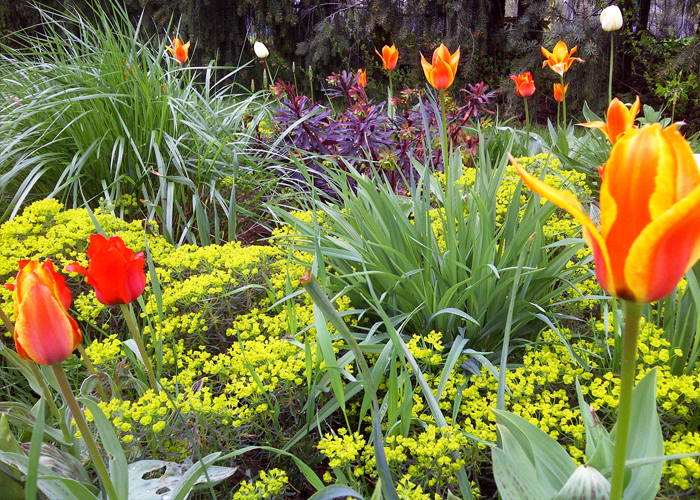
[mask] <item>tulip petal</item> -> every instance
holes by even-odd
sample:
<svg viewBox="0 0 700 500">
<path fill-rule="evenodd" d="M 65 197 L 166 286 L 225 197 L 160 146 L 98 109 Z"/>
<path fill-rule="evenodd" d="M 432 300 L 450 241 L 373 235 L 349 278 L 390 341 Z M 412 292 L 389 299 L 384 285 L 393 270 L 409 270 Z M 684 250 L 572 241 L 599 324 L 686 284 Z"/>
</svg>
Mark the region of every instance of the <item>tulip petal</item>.
<svg viewBox="0 0 700 500">
<path fill-rule="evenodd" d="M 421 55 L 421 64 L 424 71 L 424 74 L 428 82 L 431 82 L 431 78 L 430 76 L 432 69 L 432 65 L 426 60 L 422 54 Z"/>
<path fill-rule="evenodd" d="M 672 292 L 683 275 L 700 257 L 700 186 L 690 194 L 677 203 L 673 207 L 647 226 L 631 246 L 625 267 L 625 279 L 630 289 L 634 291 L 634 300 L 638 302 L 652 302 L 660 299 Z"/>
<path fill-rule="evenodd" d="M 449 64 L 447 64 L 443 59 L 438 59 L 431 72 L 431 77 L 429 80 L 433 87 L 439 90 L 445 90 L 454 82 L 454 74 Z"/>
<path fill-rule="evenodd" d="M 613 276 L 610 265 L 610 258 L 606 243 L 595 224 L 586 213 L 578 200 L 571 191 L 561 191 L 537 179 L 517 164 L 515 160 L 511 158 L 517 172 L 528 187 L 532 190 L 566 211 L 582 224 L 584 238 L 593 251 L 596 264 L 596 274 L 604 289 L 610 291 L 609 285 L 614 283 Z"/>
<path fill-rule="evenodd" d="M 700 174 L 691 149 L 683 137 L 676 129 L 675 124 L 661 131 L 670 145 L 669 154 L 661 157 L 655 180 L 656 188 L 649 201 L 649 208 L 652 218 L 656 219 L 675 204 L 695 190 L 700 183 Z"/>
<path fill-rule="evenodd" d="M 31 289 L 27 291 L 20 305 L 14 333 L 18 352 L 24 359 L 31 360 L 41 365 L 48 365 L 59 363 L 68 358 L 80 342 L 81 338 L 77 325 L 73 319 L 69 317 L 62 305 L 54 296 L 47 286 L 37 282 Z"/>
<path fill-rule="evenodd" d="M 608 132 L 608 128 L 606 123 L 601 121 L 594 121 L 592 122 L 582 123 L 578 125 L 588 128 L 595 128 L 601 130 L 608 140 L 612 143 L 613 141 L 610 136 Z"/>
</svg>

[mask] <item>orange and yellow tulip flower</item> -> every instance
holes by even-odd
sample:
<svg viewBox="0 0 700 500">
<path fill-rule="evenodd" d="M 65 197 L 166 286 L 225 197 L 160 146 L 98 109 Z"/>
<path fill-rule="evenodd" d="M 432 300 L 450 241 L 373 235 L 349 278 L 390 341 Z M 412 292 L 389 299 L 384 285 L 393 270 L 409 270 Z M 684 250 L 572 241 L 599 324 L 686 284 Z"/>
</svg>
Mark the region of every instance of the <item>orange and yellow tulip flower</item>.
<svg viewBox="0 0 700 500">
<path fill-rule="evenodd" d="M 358 69 L 357 75 L 358 79 L 358 84 L 365 88 L 367 84 L 367 80 L 366 71 L 362 69 Z"/>
<path fill-rule="evenodd" d="M 71 303 L 71 294 L 66 286 L 64 278 L 55 272 L 51 260 L 47 260 L 44 264 L 34 261 L 19 261 L 20 270 L 14 285 L 5 285 L 13 291 L 15 324 L 14 338 L 17 351 L 21 358 L 46 366 L 60 363 L 69 357 L 81 342 L 82 338 L 77 323 L 69 315 L 67 310 Z"/>
<path fill-rule="evenodd" d="M 515 82 L 517 95 L 524 98 L 529 97 L 535 92 L 535 85 L 530 72 L 525 72 L 518 75 L 511 75 L 510 78 Z"/>
<path fill-rule="evenodd" d="M 571 191 L 560 191 L 544 183 L 516 164 L 516 168 L 523 181 L 534 191 L 568 212 L 582 224 L 584 237 L 592 249 L 596 265 L 596 275 L 602 287 L 610 294 L 621 299 L 638 303 L 652 302 L 663 298 L 673 291 L 686 271 L 692 267 L 700 256 L 700 171 L 687 142 L 672 124 L 664 130 L 658 123 L 643 128 L 630 130 L 617 139 L 605 167 L 605 173 L 600 192 L 600 231 Z"/>
<path fill-rule="evenodd" d="M 382 48 L 382 52 L 380 54 L 375 48 L 375 51 L 382 61 L 384 69 L 390 71 L 394 69 L 396 65 L 398 60 L 399 53 L 394 44 L 390 48 L 387 44 Z"/>
<path fill-rule="evenodd" d="M 88 284 L 94 288 L 98 301 L 108 306 L 131 303 L 144 292 L 146 281 L 146 277 L 143 269 L 145 262 L 143 251 L 136 253 L 127 247 L 119 236 L 113 236 L 108 239 L 98 234 L 92 234 L 90 238 L 90 244 L 87 251 L 89 262 L 87 269 L 75 262 L 65 267 L 68 272 L 76 272 L 86 276 Z"/>
<path fill-rule="evenodd" d="M 623 102 L 616 98 L 610 102 L 607 113 L 607 124 L 601 121 L 597 121 L 580 124 L 581 126 L 600 129 L 613 145 L 619 139 L 621 135 L 628 131 L 637 128 L 634 124 L 636 117 L 640 110 L 641 103 L 638 95 L 630 110 Z"/>
<path fill-rule="evenodd" d="M 458 48 L 453 55 L 443 43 L 433 52 L 432 63 L 428 62 L 421 53 L 421 62 L 426 78 L 431 85 L 438 90 L 445 90 L 451 86 L 454 81 L 460 56 L 460 49 Z"/>
<path fill-rule="evenodd" d="M 569 84 L 565 85 L 562 89 L 562 84 L 560 83 L 554 83 L 553 87 L 553 91 L 554 97 L 556 101 L 561 102 L 564 100 L 564 97 L 568 89 Z"/>
<path fill-rule="evenodd" d="M 190 45 L 190 40 L 184 45 L 181 40 L 175 37 L 172 42 L 172 46 L 166 47 L 172 56 L 179 62 L 183 64 L 188 60 L 188 53 Z"/>
<path fill-rule="evenodd" d="M 577 47 L 574 47 L 570 52 L 565 42 L 559 41 L 551 53 L 543 47 L 541 47 L 541 51 L 546 59 L 541 66 L 549 66 L 554 71 L 563 77 L 564 73 L 568 70 L 574 61 L 584 62 L 580 58 L 570 57 L 577 51 Z"/>
</svg>

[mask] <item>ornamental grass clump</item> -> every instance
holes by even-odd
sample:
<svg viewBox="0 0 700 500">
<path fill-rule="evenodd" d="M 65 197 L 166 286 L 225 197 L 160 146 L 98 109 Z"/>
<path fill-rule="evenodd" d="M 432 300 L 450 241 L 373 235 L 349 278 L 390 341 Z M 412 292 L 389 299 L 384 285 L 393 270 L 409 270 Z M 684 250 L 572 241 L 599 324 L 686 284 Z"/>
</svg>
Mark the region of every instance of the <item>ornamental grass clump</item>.
<svg viewBox="0 0 700 500">
<path fill-rule="evenodd" d="M 3 45 L 0 69 L 0 95 L 13 97 L 0 102 L 0 221 L 11 219 L 32 201 L 54 196 L 73 208 L 87 204 L 91 207 L 112 206 L 116 214 L 126 218 L 125 197 L 134 202 L 127 217 L 158 220 L 160 230 L 171 243 L 208 243 L 235 240 L 241 228 L 235 225 L 253 213 L 258 193 L 267 191 L 273 181 L 262 166 L 267 162 L 255 147 L 256 127 L 269 113 L 257 95 L 233 100 L 228 83 L 236 78 L 237 69 L 229 68 L 227 80 L 214 81 L 215 65 L 199 68 L 180 64 L 187 60 L 187 45 L 175 38 L 172 57 L 165 48 L 170 40 L 146 37 L 141 24 L 134 25 L 124 7 L 113 2 L 107 11 L 96 3 L 85 14 L 73 8 L 64 13 L 37 6 L 42 22 L 35 35 L 20 32 L 15 46 Z M 236 196 L 235 186 L 250 188 L 246 197 Z M 225 177 L 234 179 L 233 190 L 223 183 Z M 204 84 L 196 83 L 195 73 L 200 72 Z"/>
<path fill-rule="evenodd" d="M 398 195 L 380 179 L 352 173 L 329 182 L 344 187 L 352 181 L 353 189 L 339 188 L 337 194 L 342 204 L 336 206 L 317 200 L 309 201 L 309 208 L 324 212 L 323 224 L 301 221 L 285 210 L 276 211 L 295 233 L 279 244 L 314 255 L 335 271 L 326 286 L 335 294 L 343 290 L 355 306 L 373 317 L 370 287 L 382 298 L 382 307 L 397 320 L 405 319 L 404 333 L 426 335 L 432 330 L 440 331 L 450 341 L 461 335 L 468 339 L 470 349 L 499 352 L 506 323 L 510 293 L 523 246 L 534 233 L 534 242 L 522 266 L 523 280 L 515 306 L 513 329 L 515 337 L 527 335 L 532 322 L 555 313 L 557 300 L 588 275 L 575 267 L 585 265 L 585 259 L 571 267 L 570 260 L 582 247 L 580 240 L 564 239 L 553 241 L 540 227 L 555 212 L 533 198 L 526 198 L 514 178 L 515 172 L 508 169 L 503 151 L 508 145 L 498 131 L 490 131 L 489 148 L 482 146 L 476 169 L 464 171 L 471 182 L 452 179 L 452 193 L 447 179 L 444 186 L 425 169 L 416 164 L 422 176 L 411 189 L 410 197 Z M 581 181 L 578 177 L 564 183 L 571 187 Z M 546 161 L 541 164 L 545 171 L 549 167 Z"/>
</svg>

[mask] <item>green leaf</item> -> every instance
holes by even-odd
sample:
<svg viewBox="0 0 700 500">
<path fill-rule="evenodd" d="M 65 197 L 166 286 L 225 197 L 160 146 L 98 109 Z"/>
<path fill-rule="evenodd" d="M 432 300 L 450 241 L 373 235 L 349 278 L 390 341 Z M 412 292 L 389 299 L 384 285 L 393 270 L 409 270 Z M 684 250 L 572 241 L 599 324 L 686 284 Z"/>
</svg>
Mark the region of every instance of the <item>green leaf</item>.
<svg viewBox="0 0 700 500">
<path fill-rule="evenodd" d="M 535 471 L 525 454 L 517 445 L 507 451 L 497 447 L 492 448 L 493 471 L 500 497 L 504 500 L 550 500 L 537 480 Z M 499 433 L 504 442 L 510 442 L 515 441 L 507 428 L 501 429 L 499 426 Z"/>
<path fill-rule="evenodd" d="M 90 412 L 96 426 L 104 448 L 107 453 L 109 460 L 109 471 L 112 482 L 118 498 L 128 498 L 128 472 L 126 459 L 120 443 L 115 434 L 112 424 L 95 401 L 89 397 L 82 397 L 78 399 Z"/>
<path fill-rule="evenodd" d="M 521 417 L 508 412 L 491 409 L 496 415 L 497 423 L 501 425 L 498 429 L 505 428 L 510 432 L 502 436 L 504 444 L 503 451 L 509 455 L 517 451 L 518 458 L 511 458 L 519 469 L 527 466 L 527 470 L 522 471 L 524 475 L 516 475 L 523 480 L 535 481 L 545 490 L 548 499 L 555 495 L 564 485 L 576 469 L 576 465 L 562 446 L 548 434 Z M 535 476 L 528 475 L 534 471 Z M 506 447 L 506 436 L 509 442 Z M 530 464 L 525 465 L 523 459 Z"/>
<path fill-rule="evenodd" d="M 634 410 L 634 418 L 631 419 L 629 435 L 630 437 L 627 452 L 627 460 L 642 458 L 657 457 L 664 454 L 663 436 L 656 407 L 656 389 L 657 371 L 655 367 L 639 381 L 633 391 L 632 406 Z M 623 500 L 655 500 L 660 482 L 664 463 L 659 462 L 633 469 L 630 481 L 624 491 Z M 616 425 L 611 432 L 610 437 L 614 442 L 616 434 Z"/>
<path fill-rule="evenodd" d="M 335 484 L 333 485 L 327 486 L 310 497 L 309 500 L 332 500 L 334 499 L 351 497 L 363 500 L 363 497 L 353 489 L 343 485 Z"/>
<path fill-rule="evenodd" d="M 578 379 L 576 381 L 576 387 L 581 415 L 586 431 L 586 455 L 588 464 L 600 471 L 612 466 L 614 451 L 614 444 L 610 438 L 608 431 L 598 419 L 591 407 L 585 402 Z"/>
<path fill-rule="evenodd" d="M 208 481 L 203 473 L 198 476 L 194 475 L 202 469 L 196 465 L 186 466 L 159 460 L 142 460 L 129 465 L 128 475 L 129 479 L 129 495 L 128 500 L 162 500 L 164 493 L 185 495 L 198 485 L 216 484 L 234 474 L 236 469 L 227 467 L 207 466 Z M 180 484 L 183 480 L 191 483 L 188 490 L 178 489 Z M 203 459 L 212 464 L 218 457 L 217 453 Z M 164 468 L 163 473 L 158 477 L 153 477 L 153 472 Z M 183 470 L 188 471 L 195 469 L 192 475 L 183 474 Z M 144 475 L 149 475 L 150 479 L 143 479 Z"/>
<path fill-rule="evenodd" d="M 0 489 L 3 493 L 3 498 L 7 500 L 24 500 L 25 497 L 23 488 L 19 481 L 21 474 L 17 469 L 9 465 L 8 469 L 0 470 Z M 21 453 L 21 449 L 17 441 L 12 434 L 9 427 L 9 423 L 6 414 L 0 415 L 0 452 Z"/>
</svg>

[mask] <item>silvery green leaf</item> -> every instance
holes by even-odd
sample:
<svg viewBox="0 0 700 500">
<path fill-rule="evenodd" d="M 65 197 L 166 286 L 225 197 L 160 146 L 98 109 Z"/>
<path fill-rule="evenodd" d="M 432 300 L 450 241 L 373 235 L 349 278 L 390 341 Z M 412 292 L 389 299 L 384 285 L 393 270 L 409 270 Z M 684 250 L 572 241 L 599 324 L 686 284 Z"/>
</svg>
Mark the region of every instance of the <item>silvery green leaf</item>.
<svg viewBox="0 0 700 500">
<path fill-rule="evenodd" d="M 603 470 L 608 467 L 612 467 L 613 456 L 614 452 L 614 446 L 607 430 L 598 418 L 593 409 L 585 402 L 578 379 L 576 381 L 576 387 L 582 419 L 586 430 L 586 450 L 587 464 L 599 470 Z"/>
<path fill-rule="evenodd" d="M 592 467 L 581 465 L 575 471 L 560 491 L 552 500 L 609 500 L 610 496 L 610 482 L 598 471 Z"/>
<path fill-rule="evenodd" d="M 74 457 L 62 451 L 49 443 L 42 442 L 39 463 L 55 472 L 59 476 L 69 478 L 81 482 L 89 484 L 91 481 L 82 464 Z M 25 454 L 29 453 L 30 443 L 22 443 L 20 446 Z"/>
<path fill-rule="evenodd" d="M 628 461 L 641 458 L 658 457 L 664 455 L 664 447 L 663 438 L 656 406 L 656 369 L 653 369 L 638 382 L 633 392 L 632 405 L 634 412 L 630 425 L 629 440 L 626 457 Z M 631 479 L 624 491 L 623 500 L 655 500 L 662 474 L 663 462 L 657 462 L 637 468 L 631 469 Z M 614 441 L 616 434 L 616 425 L 609 436 Z"/>
<path fill-rule="evenodd" d="M 188 464 L 180 464 L 158 460 L 143 460 L 128 465 L 129 481 L 129 500 L 168 500 L 170 492 L 174 491 L 177 485 L 186 473 L 194 465 Z M 233 468 L 213 466 L 207 466 L 208 482 L 203 472 L 196 481 L 194 485 L 215 484 L 231 476 L 237 470 Z M 156 471 L 162 470 L 162 473 L 153 476 Z M 143 479 L 147 474 L 150 479 Z"/>
<path fill-rule="evenodd" d="M 575 470 L 577 466 L 562 446 L 548 434 L 521 417 L 505 411 L 491 410 L 495 413 L 500 432 L 504 427 L 509 430 L 510 434 L 501 434 L 504 445 L 503 450 L 508 456 L 518 449 L 524 460 L 528 462 L 532 471 L 518 476 L 533 482 L 537 482 L 546 494 L 545 498 L 551 498 L 560 490 Z M 513 462 L 520 468 L 525 466 L 522 460 L 517 460 L 513 457 Z"/>
</svg>

